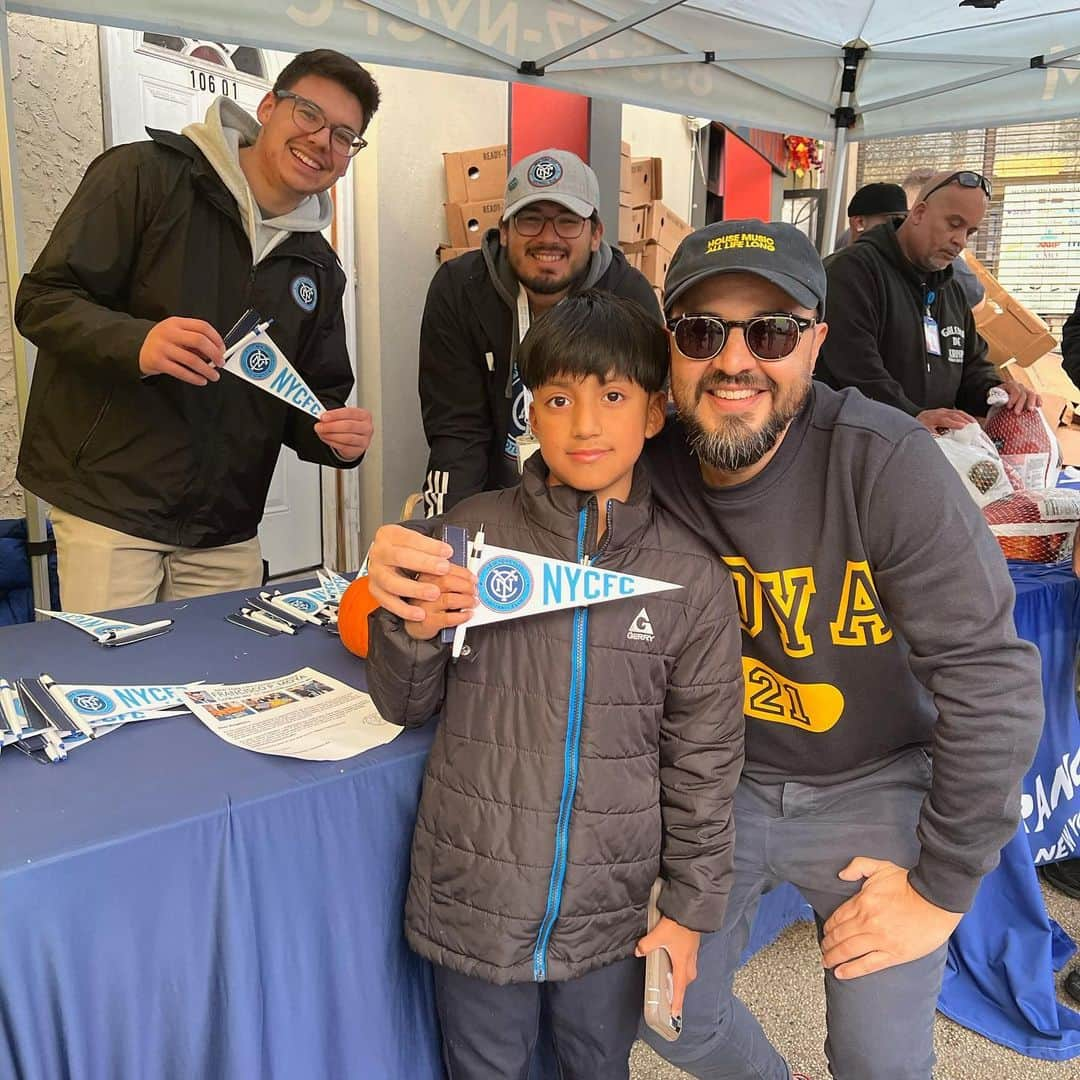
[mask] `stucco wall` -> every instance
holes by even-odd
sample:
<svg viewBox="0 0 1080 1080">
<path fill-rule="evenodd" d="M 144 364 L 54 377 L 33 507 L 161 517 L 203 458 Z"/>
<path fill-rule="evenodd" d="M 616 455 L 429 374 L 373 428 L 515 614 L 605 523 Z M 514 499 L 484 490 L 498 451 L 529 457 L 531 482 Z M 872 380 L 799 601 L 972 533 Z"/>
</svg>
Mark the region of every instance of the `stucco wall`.
<svg viewBox="0 0 1080 1080">
<path fill-rule="evenodd" d="M 103 138 L 97 30 L 93 26 L 12 14 L 8 18 L 11 78 L 21 192 L 25 266 L 32 265 L 88 164 L 103 149 Z M 0 264 L 0 414 L 0 518 L 22 516 L 22 496 L 14 480 L 18 441 L 16 398 L 6 277 Z"/>
<path fill-rule="evenodd" d="M 435 248 L 447 239 L 443 205 L 446 199 L 442 152 L 504 143 L 507 137 L 507 86 L 503 82 L 370 65 L 382 92 L 382 105 L 372 125 L 372 147 L 357 158 L 357 247 L 359 271 L 359 350 L 358 401 L 375 412 L 377 436 L 361 470 L 361 527 L 365 542 L 380 522 L 397 519 L 405 497 L 422 485 L 427 453 L 417 397 L 417 357 L 420 322 L 427 288 L 436 270 Z"/>
<path fill-rule="evenodd" d="M 636 157 L 651 156 L 663 159 L 663 201 L 674 212 L 689 221 L 691 217 L 692 159 L 692 141 L 684 117 L 677 114 L 631 105 L 624 105 L 622 115 L 622 140 L 630 143 L 632 155 Z"/>
</svg>

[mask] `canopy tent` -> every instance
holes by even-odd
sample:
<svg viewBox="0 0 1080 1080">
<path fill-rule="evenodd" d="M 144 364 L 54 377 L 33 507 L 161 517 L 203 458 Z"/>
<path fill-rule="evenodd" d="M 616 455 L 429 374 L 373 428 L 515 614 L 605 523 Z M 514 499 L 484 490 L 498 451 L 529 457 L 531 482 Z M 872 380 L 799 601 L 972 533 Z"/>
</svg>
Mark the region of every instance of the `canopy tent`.
<svg viewBox="0 0 1080 1080">
<path fill-rule="evenodd" d="M 12 11 L 252 44 L 292 51 L 330 44 L 367 61 L 506 79 L 538 79 L 551 87 L 745 125 L 830 138 L 835 129 L 837 107 L 851 105 L 851 139 L 1062 118 L 1080 113 L 1080 7 L 1047 0 L 810 0 L 797 4 L 771 0 L 290 0 L 9 0 Z M 851 70 L 852 101 L 843 101 L 845 63 Z"/>
<path fill-rule="evenodd" d="M 1 10 L 293 51 L 329 45 L 369 62 L 536 83 L 583 94 L 744 125 L 836 140 L 825 236 L 835 236 L 843 165 L 848 140 L 1056 119 L 1080 115 L 1080 7 L 1049 0 L 810 0 L 797 5 L 776 0 L 225 0 L 0 0 Z M 0 26 L 0 192 L 3 201 L 8 282 L 20 280 L 18 198 L 13 155 L 5 23 Z M 15 343 L 20 414 L 29 385 L 20 342 Z M 43 537 L 43 518 L 28 498 L 31 539 Z M 39 596 L 47 596 L 43 558 L 34 559 Z"/>
</svg>

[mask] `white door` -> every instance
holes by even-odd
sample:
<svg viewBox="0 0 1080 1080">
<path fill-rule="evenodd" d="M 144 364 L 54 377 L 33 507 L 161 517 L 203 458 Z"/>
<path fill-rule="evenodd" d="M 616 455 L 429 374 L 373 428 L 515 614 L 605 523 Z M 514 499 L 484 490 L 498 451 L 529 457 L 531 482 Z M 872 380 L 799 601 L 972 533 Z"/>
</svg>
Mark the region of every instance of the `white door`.
<svg viewBox="0 0 1080 1080">
<path fill-rule="evenodd" d="M 215 96 L 226 95 L 252 112 L 290 56 L 251 48 L 123 29 L 100 29 L 106 146 L 146 139 L 146 126 L 179 132 L 188 123 L 201 120 Z M 319 466 L 300 461 L 291 449 L 283 446 L 269 491 L 259 537 L 264 556 L 274 577 L 321 565 L 323 556 Z M 343 182 L 335 194 L 338 205 L 351 198 L 351 188 Z M 347 337 L 352 340 L 352 325 L 347 325 Z"/>
</svg>

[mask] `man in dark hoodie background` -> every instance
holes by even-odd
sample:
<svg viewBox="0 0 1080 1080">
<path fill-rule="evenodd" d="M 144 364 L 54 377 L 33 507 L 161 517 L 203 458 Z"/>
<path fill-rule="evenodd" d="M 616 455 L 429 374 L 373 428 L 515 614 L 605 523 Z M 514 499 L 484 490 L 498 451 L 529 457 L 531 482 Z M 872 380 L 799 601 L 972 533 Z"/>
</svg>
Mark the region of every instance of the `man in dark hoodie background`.
<svg viewBox="0 0 1080 1080">
<path fill-rule="evenodd" d="M 188 125 L 181 134 L 150 130 L 151 140 L 113 147 L 94 161 L 18 292 L 15 315 L 19 330 L 39 348 L 16 475 L 23 485 L 50 503 L 57 545 L 62 606 L 68 611 L 99 611 L 258 585 L 263 577 L 257 532 L 272 474 L 283 442 L 308 461 L 343 468 L 357 465 L 373 436 L 370 412 L 345 404 L 353 383 L 342 310 L 345 274 L 322 232 L 332 218 L 329 190 L 347 170 L 380 99 L 375 81 L 356 61 L 327 49 L 298 54 L 284 69 L 252 117 L 227 97 L 214 101 L 204 123 Z M 319 421 L 232 375 L 221 376 L 223 334 L 250 306 L 274 321 L 269 333 L 326 408 Z"/>
<path fill-rule="evenodd" d="M 501 227 L 489 230 L 478 250 L 464 254 L 440 267 L 429 288 L 421 325 L 419 355 L 419 391 L 424 428 L 430 451 L 423 488 L 425 516 L 441 515 L 466 496 L 518 484 L 520 463 L 535 445 L 528 429 L 529 396 L 516 367 L 517 348 L 532 322 L 568 295 L 593 288 L 634 299 L 660 321 L 659 305 L 649 282 L 603 239 L 603 225 L 598 215 L 599 185 L 593 170 L 570 151 L 548 148 L 517 161 L 508 175 Z"/>
<path fill-rule="evenodd" d="M 960 428 L 987 413 L 987 391 L 1000 384 L 1009 393 L 1009 407 L 1017 411 L 1038 407 L 1039 396 L 996 370 L 987 358 L 986 344 L 977 333 L 970 307 L 951 265 L 984 219 L 989 200 L 990 182 L 973 170 L 933 175 L 926 183 L 903 222 L 888 222 L 867 231 L 859 240 L 829 261 L 826 318 L 830 331 L 814 375 L 837 390 L 852 385 L 868 397 L 903 410 L 932 431 Z"/>
</svg>

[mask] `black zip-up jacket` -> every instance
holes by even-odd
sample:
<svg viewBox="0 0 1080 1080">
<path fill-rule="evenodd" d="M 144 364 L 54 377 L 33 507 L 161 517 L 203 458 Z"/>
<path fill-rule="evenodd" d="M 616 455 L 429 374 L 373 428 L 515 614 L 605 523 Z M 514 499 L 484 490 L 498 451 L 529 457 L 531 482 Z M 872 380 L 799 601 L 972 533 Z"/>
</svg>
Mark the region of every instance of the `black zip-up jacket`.
<svg viewBox="0 0 1080 1080">
<path fill-rule="evenodd" d="M 448 262 L 438 270 L 429 287 L 421 326 L 419 352 L 419 393 L 424 427 L 430 451 L 423 492 L 427 516 L 441 514 L 465 497 L 483 491 L 515 485 L 519 478 L 516 459 L 506 453 L 513 401 L 511 390 L 514 364 L 518 346 L 516 283 L 500 252 L 499 231 L 490 229 L 481 248 Z M 611 258 L 599 274 L 589 273 L 581 285 L 631 298 L 660 320 L 659 303 L 645 276 L 628 264 L 622 252 L 603 244 L 604 251 L 594 255 L 594 265 Z"/>
<path fill-rule="evenodd" d="M 898 243 L 895 224 L 885 223 L 868 231 L 853 245 L 837 253 L 826 262 L 828 286 L 825 318 L 829 328 L 814 375 L 835 389 L 854 386 L 869 398 L 894 406 L 913 416 L 927 409 L 958 408 L 978 417 L 987 414 L 986 391 L 1002 382 L 988 356 L 984 340 L 978 335 L 966 297 L 950 266 L 938 272 L 921 272 L 906 259 Z M 939 329 L 941 356 L 927 350 L 923 319 L 928 308 Z"/>
<path fill-rule="evenodd" d="M 1067 318 L 1063 326 L 1061 337 L 1061 349 L 1063 369 L 1075 386 L 1080 386 L 1080 295 L 1078 295 L 1074 313 Z"/>
<path fill-rule="evenodd" d="M 409 945 L 431 961 L 499 984 L 573 978 L 630 955 L 646 929 L 646 899 L 657 875 L 665 880 L 658 907 L 671 919 L 702 932 L 719 929 L 731 883 L 734 829 L 730 808 L 743 761 L 743 691 L 739 623 L 730 574 L 696 536 L 654 505 L 645 469 L 638 465 L 628 501 L 609 503 L 606 534 L 597 546 L 597 498 L 564 486 L 548 487 L 542 455 L 534 454 L 517 488 L 480 494 L 455 508 L 443 519 L 475 531 L 483 524 L 487 543 L 581 564 L 585 556 L 600 569 L 683 584 L 681 589 L 552 612 L 471 629 L 466 640 L 468 654 L 449 664 L 449 646 L 410 638 L 397 618 L 382 610 L 372 616 L 367 686 L 383 717 L 413 728 L 443 708 L 425 776 L 413 846 L 405 926 Z"/>
<path fill-rule="evenodd" d="M 39 348 L 19 458 L 17 480 L 53 505 L 94 522 L 153 541 L 192 547 L 212 547 L 244 541 L 256 534 L 280 446 L 285 442 L 306 461 L 348 468 L 313 432 L 313 418 L 226 372 L 217 383 L 198 388 L 168 376 L 140 377 L 138 353 L 151 326 L 172 315 L 203 319 L 223 333 L 251 306 L 274 321 L 269 333 L 328 409 L 343 405 L 352 386 L 341 301 L 346 279 L 329 244 L 319 233 L 292 233 L 255 267 L 236 202 L 203 154 L 185 136 L 150 130 L 152 140 L 112 148 L 93 162 L 34 266 L 19 285 L 15 313 L 18 329 Z M 299 277 L 311 279 L 318 293 L 314 311 L 302 309 L 292 290 Z"/>
</svg>

